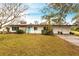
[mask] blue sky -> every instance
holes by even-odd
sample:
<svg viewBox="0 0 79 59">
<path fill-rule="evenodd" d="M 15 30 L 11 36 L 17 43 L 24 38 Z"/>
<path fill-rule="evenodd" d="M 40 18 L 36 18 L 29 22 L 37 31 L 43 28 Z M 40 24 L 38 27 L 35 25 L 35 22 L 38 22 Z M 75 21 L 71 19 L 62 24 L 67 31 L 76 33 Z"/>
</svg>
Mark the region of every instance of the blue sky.
<svg viewBox="0 0 79 59">
<path fill-rule="evenodd" d="M 29 6 L 28 10 L 25 12 L 30 15 L 26 15 L 26 19 L 27 23 L 34 23 L 34 21 L 38 21 L 40 24 L 42 21 L 41 16 L 44 14 L 40 11 L 43 7 L 48 6 L 44 3 L 28 3 L 27 5 Z M 75 14 L 73 13 L 71 13 L 67 15 L 66 20 L 67 22 L 71 24 L 71 21 L 73 17 Z"/>
<path fill-rule="evenodd" d="M 70 24 L 74 23 L 72 22 L 72 18 L 77 14 L 75 13 L 71 13 L 69 14 L 68 14 L 66 18 L 66 22 L 68 22 Z"/>
<path fill-rule="evenodd" d="M 29 7 L 27 11 L 25 12 L 30 15 L 26 15 L 26 19 L 27 23 L 34 23 L 34 21 L 38 21 L 40 23 L 42 21 L 41 17 L 43 14 L 41 11 L 42 8 L 46 6 L 46 4 L 42 3 L 31 3 L 26 5 L 30 6 Z"/>
</svg>

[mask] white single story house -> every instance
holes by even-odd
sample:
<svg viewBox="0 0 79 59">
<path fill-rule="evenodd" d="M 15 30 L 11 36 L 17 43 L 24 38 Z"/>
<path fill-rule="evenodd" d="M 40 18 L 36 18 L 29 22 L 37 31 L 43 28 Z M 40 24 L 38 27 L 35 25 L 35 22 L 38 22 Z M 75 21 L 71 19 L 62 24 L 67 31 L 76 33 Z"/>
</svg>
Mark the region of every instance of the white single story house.
<svg viewBox="0 0 79 59">
<path fill-rule="evenodd" d="M 8 25 L 9 31 L 9 32 L 13 33 L 17 33 L 16 32 L 17 29 L 21 29 L 22 30 L 26 32 L 24 33 L 32 33 L 41 34 L 41 33 L 45 26 L 49 26 L 47 25 L 35 25 L 31 24 L 33 25 L 26 24 L 22 25 L 24 24 L 20 25 Z M 54 34 L 58 34 L 58 32 L 62 32 L 64 34 L 69 34 L 72 26 L 77 26 L 75 25 L 52 25 L 53 30 L 52 30 Z"/>
</svg>

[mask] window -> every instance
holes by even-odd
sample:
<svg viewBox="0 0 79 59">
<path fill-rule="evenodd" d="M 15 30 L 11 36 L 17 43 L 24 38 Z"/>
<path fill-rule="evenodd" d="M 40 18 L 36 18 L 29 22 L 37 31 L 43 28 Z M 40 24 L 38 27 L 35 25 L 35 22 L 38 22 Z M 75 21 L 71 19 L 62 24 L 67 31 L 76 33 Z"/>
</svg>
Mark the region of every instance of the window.
<svg viewBox="0 0 79 59">
<path fill-rule="evenodd" d="M 34 27 L 34 30 L 37 30 L 37 27 Z"/>
<path fill-rule="evenodd" d="M 18 30 L 19 30 L 19 27 L 12 27 L 12 29 L 13 31 Z"/>
</svg>

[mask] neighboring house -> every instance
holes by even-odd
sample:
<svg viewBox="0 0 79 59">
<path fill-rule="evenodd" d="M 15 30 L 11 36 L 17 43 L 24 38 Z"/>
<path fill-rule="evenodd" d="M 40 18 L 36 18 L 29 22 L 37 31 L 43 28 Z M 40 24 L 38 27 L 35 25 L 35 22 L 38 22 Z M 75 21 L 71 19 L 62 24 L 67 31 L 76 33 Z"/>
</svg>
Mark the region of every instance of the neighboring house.
<svg viewBox="0 0 79 59">
<path fill-rule="evenodd" d="M 41 32 L 44 28 L 44 27 L 48 25 L 37 25 L 39 24 L 35 25 L 33 24 L 29 25 L 31 24 L 25 25 L 27 24 L 23 25 L 24 24 L 20 25 L 8 25 L 9 31 L 9 32 L 14 33 L 16 33 L 16 30 L 20 29 L 24 31 L 26 32 L 24 33 L 32 33 L 41 34 Z M 62 32 L 64 34 L 69 34 L 72 26 L 76 26 L 74 25 L 52 25 L 53 30 L 52 30 L 56 35 L 58 32 Z"/>
</svg>

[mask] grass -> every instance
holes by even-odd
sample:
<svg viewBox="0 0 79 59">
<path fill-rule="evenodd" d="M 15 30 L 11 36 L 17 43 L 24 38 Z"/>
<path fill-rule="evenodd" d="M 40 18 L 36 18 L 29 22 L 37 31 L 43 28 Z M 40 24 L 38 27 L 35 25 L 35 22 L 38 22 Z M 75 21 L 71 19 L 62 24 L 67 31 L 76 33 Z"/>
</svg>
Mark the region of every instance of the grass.
<svg viewBox="0 0 79 59">
<path fill-rule="evenodd" d="M 0 55 L 5 56 L 9 55 L 10 56 L 18 56 L 16 55 L 21 56 L 67 56 L 65 55 L 70 56 L 75 55 L 73 56 L 78 55 L 79 55 L 79 47 L 71 44 L 63 40 L 56 36 L 49 36 L 45 35 L 47 36 L 43 35 L 34 35 L 20 34 L 0 34 Z"/>
</svg>

